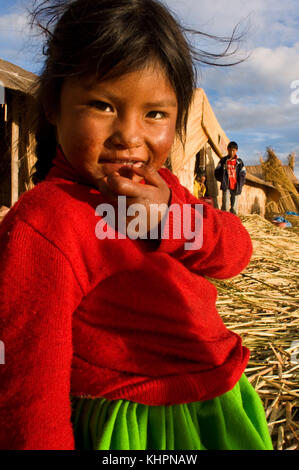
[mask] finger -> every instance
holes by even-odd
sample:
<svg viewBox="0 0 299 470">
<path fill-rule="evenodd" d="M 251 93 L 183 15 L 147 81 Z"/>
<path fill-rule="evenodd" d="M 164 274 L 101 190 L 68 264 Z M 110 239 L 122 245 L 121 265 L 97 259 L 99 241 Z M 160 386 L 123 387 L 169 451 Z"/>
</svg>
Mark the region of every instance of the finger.
<svg viewBox="0 0 299 470">
<path fill-rule="evenodd" d="M 144 164 L 143 165 L 140 161 L 132 166 L 132 168 L 136 174 L 143 177 L 146 183 L 147 183 L 158 188 L 166 184 L 162 177 L 160 176 L 158 172 L 153 166 Z"/>
<path fill-rule="evenodd" d="M 118 171 L 119 175 L 127 178 L 131 180 L 132 180 L 134 176 L 137 176 L 138 179 L 138 177 L 132 169 L 131 166 L 122 166 Z"/>
<path fill-rule="evenodd" d="M 107 178 L 107 184 L 110 190 L 116 195 L 124 195 L 130 197 L 140 197 L 144 193 L 143 189 L 145 185 L 143 185 L 125 177 L 118 174 L 112 173 Z"/>
<path fill-rule="evenodd" d="M 117 201 L 117 194 L 113 191 L 112 190 L 107 183 L 107 176 L 103 178 L 102 178 L 97 181 L 97 185 L 99 190 L 102 195 L 106 197 L 109 201 Z"/>
</svg>

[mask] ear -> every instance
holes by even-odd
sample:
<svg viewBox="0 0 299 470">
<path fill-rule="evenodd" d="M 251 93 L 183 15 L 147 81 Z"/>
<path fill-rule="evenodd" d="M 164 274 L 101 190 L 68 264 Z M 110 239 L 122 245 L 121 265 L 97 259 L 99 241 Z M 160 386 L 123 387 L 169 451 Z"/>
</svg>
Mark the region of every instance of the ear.
<svg viewBox="0 0 299 470">
<path fill-rule="evenodd" d="M 55 126 L 56 126 L 56 118 L 55 114 L 48 111 L 46 112 L 45 113 L 46 119 L 47 119 L 49 123 Z"/>
<path fill-rule="evenodd" d="M 53 109 L 48 108 L 50 107 L 43 106 L 43 110 L 46 118 L 49 123 L 55 126 L 56 126 L 57 122 L 56 118 L 56 114 Z"/>
</svg>

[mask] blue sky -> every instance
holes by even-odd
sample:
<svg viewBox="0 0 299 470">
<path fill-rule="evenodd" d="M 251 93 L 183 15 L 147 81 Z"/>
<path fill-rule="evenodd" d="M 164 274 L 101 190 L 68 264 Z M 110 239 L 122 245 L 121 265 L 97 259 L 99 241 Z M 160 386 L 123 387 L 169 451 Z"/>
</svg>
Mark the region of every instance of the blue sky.
<svg viewBox="0 0 299 470">
<path fill-rule="evenodd" d="M 249 53 L 250 57 L 244 63 L 231 67 L 200 67 L 198 86 L 203 87 L 212 105 L 217 118 L 230 139 L 239 142 L 239 154 L 247 164 L 259 163 L 259 157 L 265 155 L 266 146 L 272 146 L 284 163 L 288 154 L 295 151 L 297 155 L 296 174 L 299 179 L 299 104 L 291 103 L 291 83 L 299 78 L 299 17 L 298 0 L 233 0 L 162 0 L 177 16 L 183 25 L 216 35 L 230 36 L 235 26 L 239 23 L 239 31 L 247 30 L 246 40 L 240 45 L 240 57 Z M 7 60 L 35 73 L 39 73 L 42 65 L 41 38 L 34 37 L 28 26 L 25 7 L 31 4 L 31 0 L 0 0 L 0 58 Z M 196 45 L 210 51 L 221 50 L 221 44 L 196 41 Z"/>
</svg>

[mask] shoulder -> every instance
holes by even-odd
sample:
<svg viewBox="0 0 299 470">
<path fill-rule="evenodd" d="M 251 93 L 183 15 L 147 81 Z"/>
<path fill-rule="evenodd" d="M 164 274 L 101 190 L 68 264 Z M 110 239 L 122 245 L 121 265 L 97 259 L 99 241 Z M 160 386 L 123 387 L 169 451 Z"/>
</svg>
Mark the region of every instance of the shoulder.
<svg viewBox="0 0 299 470">
<path fill-rule="evenodd" d="M 91 187 L 72 182 L 65 182 L 57 183 L 44 181 L 22 195 L 10 210 L 0 226 L 0 230 L 4 235 L 20 227 L 23 223 L 61 252 L 71 265 L 83 287 L 87 290 L 89 283 L 88 272 L 86 265 L 90 266 L 94 261 L 94 254 L 97 249 L 98 241 L 95 235 L 95 228 L 99 218 L 96 212 L 97 206 L 103 201 L 99 191 Z"/>
<path fill-rule="evenodd" d="M 94 222 L 95 214 L 95 209 L 99 202 L 99 192 L 95 190 L 93 195 L 92 188 L 69 181 L 65 181 L 58 183 L 43 181 L 30 190 L 22 194 L 18 201 L 15 203 L 6 216 L 4 221 L 8 227 L 20 220 L 24 222 L 37 232 L 50 241 L 64 250 L 68 249 L 67 243 L 75 238 L 80 234 L 84 235 L 84 228 L 89 225 L 88 222 L 89 217 Z"/>
<path fill-rule="evenodd" d="M 209 208 L 212 207 L 207 203 L 200 199 L 196 198 L 186 187 L 181 184 L 177 176 L 165 168 L 163 168 L 158 171 L 160 175 L 165 180 L 172 192 L 172 202 L 187 204 L 200 204 Z M 194 186 L 200 186 L 200 182 L 199 184 L 195 179 Z"/>
<path fill-rule="evenodd" d="M 167 182 L 171 184 L 177 185 L 181 185 L 180 184 L 178 177 L 171 172 L 171 171 L 166 168 L 163 167 L 158 170 L 158 172 L 163 179 Z"/>
<path fill-rule="evenodd" d="M 20 219 L 39 230 L 49 229 L 49 220 L 54 221 L 57 223 L 65 219 L 66 214 L 70 212 L 70 208 L 74 206 L 74 199 L 72 199 L 72 184 L 59 184 L 43 181 L 30 190 L 23 193 L 10 210 L 8 215 L 13 218 Z"/>
<path fill-rule="evenodd" d="M 173 191 L 179 196 L 183 197 L 184 199 L 186 189 L 181 184 L 177 176 L 172 173 L 172 172 L 165 168 L 162 168 L 158 170 L 158 172 L 171 189 Z"/>
<path fill-rule="evenodd" d="M 159 175 L 165 180 L 168 185 L 174 188 L 178 188 L 182 187 L 180 181 L 176 175 L 166 168 L 160 168 L 158 171 Z"/>
</svg>

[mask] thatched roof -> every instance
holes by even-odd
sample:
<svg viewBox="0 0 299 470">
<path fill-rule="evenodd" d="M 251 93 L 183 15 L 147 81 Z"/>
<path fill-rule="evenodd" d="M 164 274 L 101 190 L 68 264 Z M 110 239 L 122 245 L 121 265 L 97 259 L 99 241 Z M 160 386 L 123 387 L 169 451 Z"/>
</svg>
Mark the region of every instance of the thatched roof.
<svg viewBox="0 0 299 470">
<path fill-rule="evenodd" d="M 176 139 L 172 148 L 171 157 L 172 165 L 174 169 L 183 167 L 188 164 L 189 160 L 207 143 L 211 145 L 216 154 L 220 157 L 226 152 L 226 148 L 229 140 L 219 123 L 214 113 L 207 97 L 203 89 L 197 87 L 194 91 L 193 100 L 188 119 L 186 145 L 184 151 L 178 138 Z"/>
<path fill-rule="evenodd" d="M 202 128 L 203 102 L 203 90 L 197 89 L 194 93 L 192 105 L 189 114 L 187 128 L 186 148 L 184 150 L 181 143 L 177 137 L 175 140 L 171 152 L 171 159 L 172 167 L 175 173 L 186 166 L 188 166 L 189 161 L 204 145 L 209 140 Z"/>
<path fill-rule="evenodd" d="M 282 188 L 272 184 L 268 181 L 265 181 L 265 172 L 261 164 L 257 165 L 246 165 L 247 174 L 246 175 L 246 181 L 269 187 L 279 192 L 280 196 L 284 199 L 286 199 L 286 195 Z M 289 165 L 281 165 L 281 167 L 288 180 L 294 185 L 299 187 L 299 182 L 294 173 L 292 169 Z M 295 208 L 288 207 L 289 210 L 293 210 Z"/>
<path fill-rule="evenodd" d="M 258 178 L 263 179 L 264 179 L 264 175 L 263 170 L 261 165 L 247 165 L 246 163 L 246 167 L 247 173 Z"/>
<path fill-rule="evenodd" d="M 23 69 L 22 68 L 7 61 L 0 59 L 0 82 L 2 82 L 6 88 L 13 90 L 17 90 L 26 93 L 31 93 L 31 88 L 35 81 L 37 77 L 36 75 Z"/>
<path fill-rule="evenodd" d="M 209 142 L 216 154 L 220 157 L 227 154 L 227 146 L 230 140 L 227 136 L 222 128 L 219 123 L 217 119 L 206 95 L 203 90 L 201 90 L 203 94 L 203 103 L 202 126 L 204 131 L 209 138 Z"/>
<path fill-rule="evenodd" d="M 178 136 L 175 140 L 170 153 L 170 160 L 173 173 L 178 176 L 182 184 L 191 191 L 193 191 L 194 175 L 194 171 L 196 160 L 196 156 L 207 144 L 211 147 L 215 154 L 221 157 L 226 150 L 229 140 L 219 123 L 213 111 L 206 95 L 203 89 L 198 88 L 194 90 L 193 99 L 188 118 L 186 137 L 186 144 L 184 148 Z M 211 153 L 207 167 L 211 167 L 213 158 L 213 153 Z"/>
<path fill-rule="evenodd" d="M 271 183 L 267 182 L 261 178 L 253 175 L 248 172 L 247 170 L 246 178 L 246 182 L 247 181 L 264 186 L 267 186 L 271 188 L 275 188 L 274 187 Z M 246 169 L 248 170 L 248 166 L 246 166 Z"/>
<path fill-rule="evenodd" d="M 246 165 L 246 167 L 247 173 L 262 180 L 264 180 L 265 176 L 264 171 L 261 164 L 257 165 Z M 287 165 L 282 165 L 283 170 L 288 179 L 294 184 L 299 184 L 299 182 L 294 173 L 291 167 Z"/>
<path fill-rule="evenodd" d="M 299 207 L 299 196 L 295 184 L 291 181 L 295 178 L 291 166 L 287 171 L 285 168 L 286 166 L 282 164 L 280 160 L 276 155 L 272 148 L 268 146 L 267 151 L 267 159 L 265 162 L 261 157 L 261 165 L 265 180 L 275 186 L 280 192 L 282 196 L 278 203 L 277 207 L 273 207 L 273 212 L 298 211 Z M 288 174 L 292 174 L 292 178 L 288 178 Z"/>
<path fill-rule="evenodd" d="M 291 182 L 296 185 L 299 185 L 299 182 L 291 167 L 287 165 L 283 165 L 283 169 L 286 175 Z"/>
</svg>

